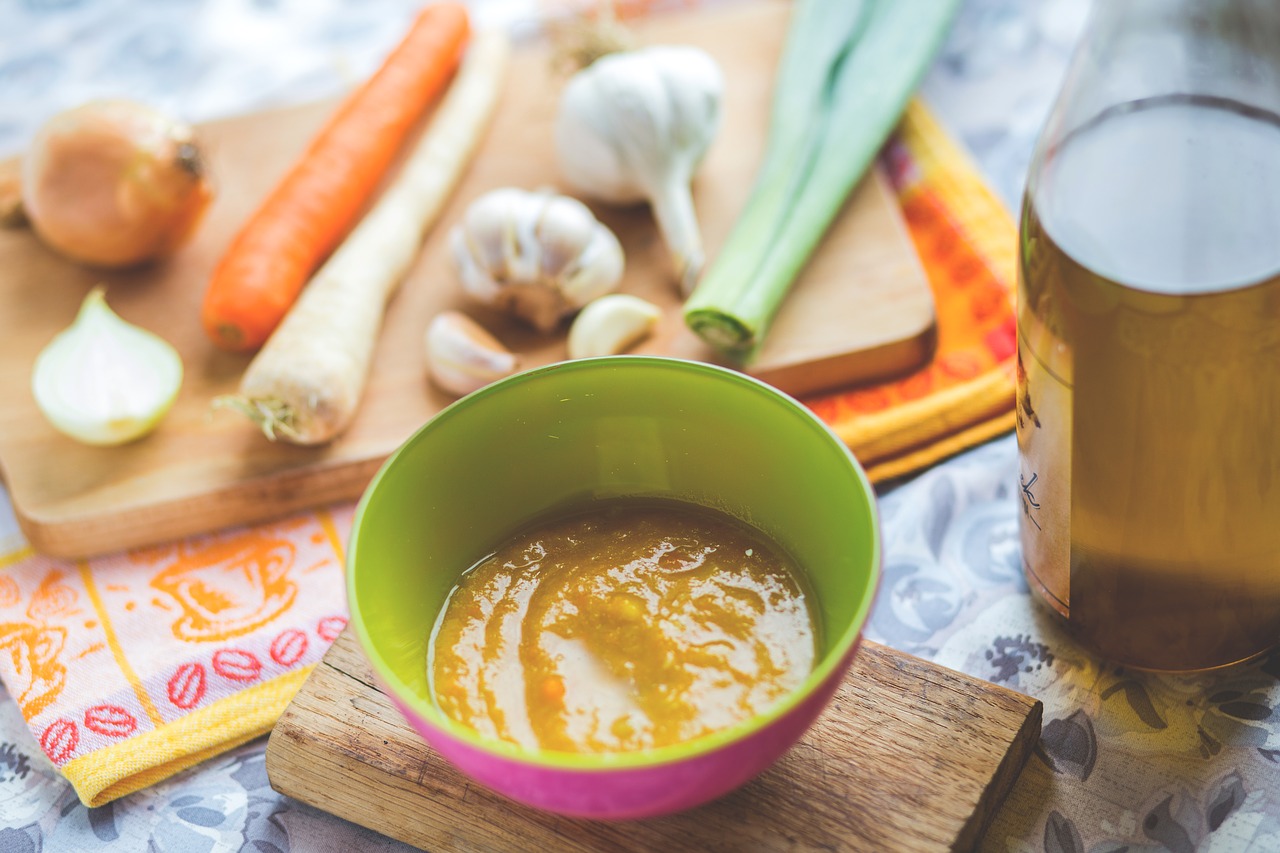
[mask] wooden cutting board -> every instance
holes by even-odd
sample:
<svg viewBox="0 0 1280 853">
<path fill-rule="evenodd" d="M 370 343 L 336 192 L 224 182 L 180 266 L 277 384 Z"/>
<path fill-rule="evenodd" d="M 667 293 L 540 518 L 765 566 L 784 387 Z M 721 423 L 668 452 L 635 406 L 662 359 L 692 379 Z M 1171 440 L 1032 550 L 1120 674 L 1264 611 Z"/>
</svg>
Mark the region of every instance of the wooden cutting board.
<svg viewBox="0 0 1280 853">
<path fill-rule="evenodd" d="M 233 392 L 250 357 L 217 351 L 199 329 L 198 310 L 209 273 L 239 226 L 303 148 L 333 107 L 327 103 L 215 122 L 200 129 L 220 194 L 193 242 L 167 263 L 138 271 L 109 273 L 84 270 L 57 257 L 26 231 L 0 231 L 0 461 L 20 525 L 35 549 L 52 555 L 79 557 L 266 518 L 358 495 L 383 460 L 419 426 L 452 400 L 426 383 L 422 335 L 430 318 L 445 308 L 466 308 L 520 354 L 523 367 L 565 359 L 563 335 L 543 338 L 465 303 L 448 260 L 446 234 L 470 201 L 491 188 L 558 186 L 551 127 L 560 85 L 544 47 L 518 49 L 489 134 L 389 310 L 358 419 L 344 436 L 324 448 L 272 444 L 235 412 L 210 412 L 213 397 Z M 787 302 L 764 351 L 746 370 L 795 394 L 905 371 L 928 356 L 935 336 L 932 296 L 892 196 L 878 172 L 864 180 Z M 96 448 L 78 444 L 51 429 L 36 408 L 28 385 L 35 356 L 54 334 L 70 323 L 84 294 L 99 280 L 108 283 L 107 300 L 124 318 L 166 336 L 183 355 L 187 374 L 177 403 L 155 433 L 126 447 Z M 744 201 L 763 149 L 773 74 L 790 6 L 777 2 L 756 2 L 656 17 L 641 30 L 642 40 L 703 45 L 722 65 L 727 83 L 723 125 L 696 181 L 694 195 L 710 257 L 714 257 Z M 666 255 L 647 208 L 595 209 L 620 237 L 628 262 L 622 290 L 643 295 L 666 310 L 658 333 L 638 351 L 714 361 L 718 358 L 683 327 Z"/>
<path fill-rule="evenodd" d="M 801 741 L 772 768 L 740 790 L 687 813 L 635 822 L 607 823 L 567 819 L 521 806 L 470 782 L 423 742 L 374 684 L 374 676 L 352 631 L 346 630 L 310 676 L 273 730 L 265 756 L 270 783 L 277 791 L 374 830 L 435 853 L 495 851 L 742 851 L 848 850 L 853 851 L 963 851 L 972 850 L 1039 739 L 1042 711 L 1040 701 L 875 643 L 864 642 L 830 706 Z"/>
</svg>

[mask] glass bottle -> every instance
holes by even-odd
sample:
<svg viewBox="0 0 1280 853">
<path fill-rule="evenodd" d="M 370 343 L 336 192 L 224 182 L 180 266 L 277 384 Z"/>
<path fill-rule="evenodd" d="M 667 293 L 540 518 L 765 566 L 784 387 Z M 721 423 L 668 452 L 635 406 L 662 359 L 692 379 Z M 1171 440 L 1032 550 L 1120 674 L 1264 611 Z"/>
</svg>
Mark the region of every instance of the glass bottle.
<svg viewBox="0 0 1280 853">
<path fill-rule="evenodd" d="M 1194 671 L 1226 666 L 1280 644 L 1280 2 L 1267 0 L 1097 0 L 1033 156 L 1020 220 L 1017 421 L 1023 559 L 1029 583 L 1085 644 L 1113 661 L 1156 671 Z"/>
</svg>

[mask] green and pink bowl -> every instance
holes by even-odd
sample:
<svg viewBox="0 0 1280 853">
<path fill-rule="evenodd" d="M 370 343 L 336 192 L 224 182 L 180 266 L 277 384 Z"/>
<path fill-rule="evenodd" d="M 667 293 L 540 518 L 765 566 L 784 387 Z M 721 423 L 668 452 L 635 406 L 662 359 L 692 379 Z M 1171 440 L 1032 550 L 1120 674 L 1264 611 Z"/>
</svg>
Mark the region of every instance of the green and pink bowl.
<svg viewBox="0 0 1280 853">
<path fill-rule="evenodd" d="M 730 792 L 764 770 L 800 738 L 827 705 L 853 658 L 879 580 L 881 545 L 874 493 L 861 467 L 840 440 L 804 406 L 773 388 L 737 372 L 696 362 L 639 356 L 620 356 L 567 362 L 518 374 L 473 393 L 434 416 L 387 460 L 358 503 L 348 551 L 348 591 L 351 621 L 384 691 L 429 744 L 473 780 L 526 805 L 567 815 L 596 819 L 632 819 L 684 810 Z M 758 528 L 792 555 L 806 575 L 821 633 L 816 667 L 797 689 L 762 713 L 701 739 L 646 751 L 606 754 L 581 754 L 524 748 L 487 738 L 445 716 L 431 700 L 426 673 L 428 635 L 458 576 L 532 518 L 588 500 L 623 496 L 671 497 L 723 510 Z"/>
</svg>

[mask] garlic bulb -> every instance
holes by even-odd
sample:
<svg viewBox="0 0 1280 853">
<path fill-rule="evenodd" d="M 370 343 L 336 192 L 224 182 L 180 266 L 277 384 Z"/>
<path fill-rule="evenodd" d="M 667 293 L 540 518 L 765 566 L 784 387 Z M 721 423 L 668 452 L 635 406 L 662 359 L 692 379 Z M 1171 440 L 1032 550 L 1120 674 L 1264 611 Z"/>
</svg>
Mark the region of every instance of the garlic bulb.
<svg viewBox="0 0 1280 853">
<path fill-rule="evenodd" d="M 604 56 L 572 77 L 561 96 L 555 129 L 558 160 L 564 176 L 576 191 L 616 204 L 649 201 L 673 260 L 682 293 L 690 294 L 704 264 L 704 253 L 690 189 L 691 180 L 718 128 L 724 79 L 717 63 L 701 49 L 685 46 L 658 46 Z"/>
<path fill-rule="evenodd" d="M 495 189 L 474 201 L 450 235 L 452 253 L 464 290 L 477 300 L 510 311 L 544 333 L 552 331 L 562 318 L 575 312 L 587 303 L 617 287 L 623 272 L 624 256 L 616 236 L 578 200 L 544 191 L 531 192 L 515 188 Z"/>
<path fill-rule="evenodd" d="M 106 304 L 103 287 L 96 287 L 86 297 L 73 323 L 57 335 L 36 357 L 31 386 L 39 409 L 56 429 L 81 442 L 96 445 L 116 445 L 135 439 L 152 430 L 173 404 L 182 382 L 183 364 L 177 351 L 163 339 L 118 317 Z"/>
<path fill-rule="evenodd" d="M 614 293 L 593 301 L 580 312 L 571 326 L 567 341 L 569 358 L 578 358 L 618 354 L 625 351 L 644 338 L 651 334 L 661 317 L 661 310 L 650 302 L 630 294 Z"/>
<path fill-rule="evenodd" d="M 462 396 L 515 372 L 518 364 L 517 357 L 507 349 L 485 329 L 466 315 L 456 311 L 445 311 L 435 316 L 428 325 L 425 335 L 426 354 L 431 378 L 443 391 Z"/>
</svg>

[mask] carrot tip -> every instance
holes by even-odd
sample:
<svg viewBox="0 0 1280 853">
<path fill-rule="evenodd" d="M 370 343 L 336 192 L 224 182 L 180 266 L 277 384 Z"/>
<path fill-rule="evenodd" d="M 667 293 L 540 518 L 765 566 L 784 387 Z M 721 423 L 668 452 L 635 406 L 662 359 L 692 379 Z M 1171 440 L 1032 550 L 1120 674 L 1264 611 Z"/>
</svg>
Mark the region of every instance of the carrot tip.
<svg viewBox="0 0 1280 853">
<path fill-rule="evenodd" d="M 223 322 L 217 324 L 214 328 L 214 342 L 219 346 L 226 349 L 237 350 L 246 348 L 245 336 L 239 327 L 231 323 Z"/>
</svg>

